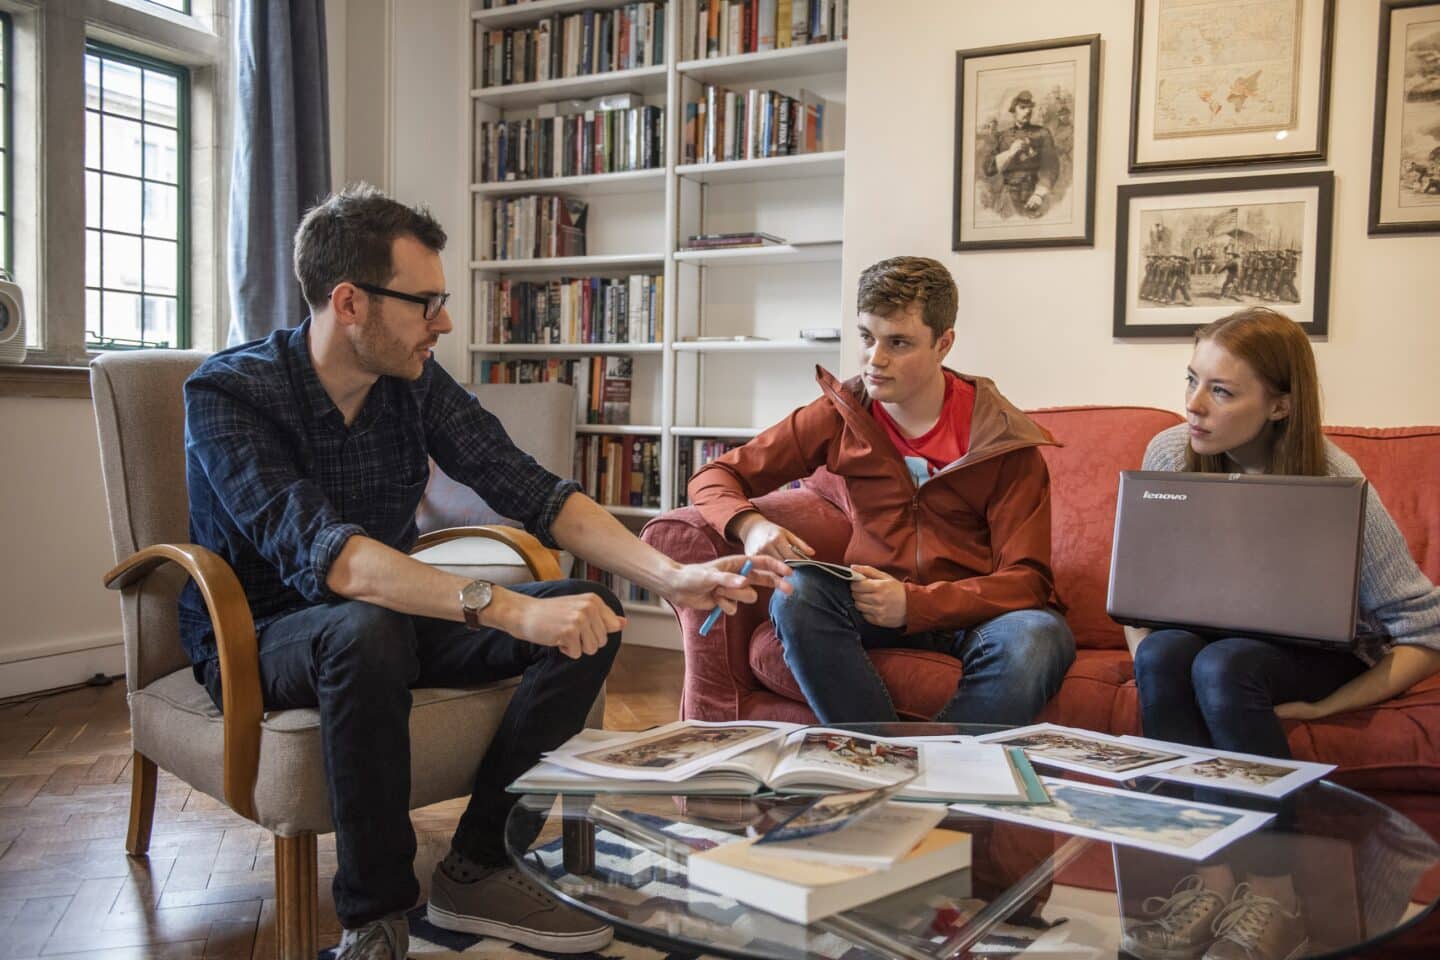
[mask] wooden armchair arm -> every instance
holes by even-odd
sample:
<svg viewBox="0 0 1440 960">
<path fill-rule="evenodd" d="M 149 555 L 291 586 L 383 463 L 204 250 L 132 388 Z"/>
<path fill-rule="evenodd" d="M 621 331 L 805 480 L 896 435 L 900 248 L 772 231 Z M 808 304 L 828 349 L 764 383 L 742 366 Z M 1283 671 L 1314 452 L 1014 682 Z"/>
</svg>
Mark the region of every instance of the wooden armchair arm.
<svg viewBox="0 0 1440 960">
<path fill-rule="evenodd" d="M 262 706 L 258 667 L 258 653 L 254 624 L 243 589 L 230 566 L 217 554 L 197 544 L 158 544 L 142 549 L 109 571 L 104 578 L 106 588 L 120 590 L 140 584 L 151 572 L 166 563 L 177 563 L 195 581 L 208 610 L 214 630 L 219 659 L 223 699 L 223 783 L 226 803 L 240 815 L 255 821 L 254 790 L 257 777 Z"/>
<path fill-rule="evenodd" d="M 506 544 L 518 554 L 525 563 L 531 575 L 536 581 L 560 579 L 562 575 L 556 553 L 545 546 L 535 537 L 526 531 L 512 527 L 496 525 L 455 527 L 438 530 L 421 535 L 412 549 L 412 553 L 450 541 L 465 538 L 477 538 L 495 540 Z"/>
</svg>

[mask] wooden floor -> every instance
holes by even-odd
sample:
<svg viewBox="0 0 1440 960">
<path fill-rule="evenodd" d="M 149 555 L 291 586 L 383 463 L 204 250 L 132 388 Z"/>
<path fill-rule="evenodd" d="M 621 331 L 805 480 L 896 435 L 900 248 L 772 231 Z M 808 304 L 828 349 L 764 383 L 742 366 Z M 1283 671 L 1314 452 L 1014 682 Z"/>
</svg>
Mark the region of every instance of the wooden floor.
<svg viewBox="0 0 1440 960">
<path fill-rule="evenodd" d="M 273 847 L 267 833 L 161 771 L 150 856 L 132 859 L 124 851 L 129 799 L 131 746 L 123 684 L 84 689 L 0 707 L 0 960 L 27 958 L 273 958 Z M 631 646 L 623 648 L 610 678 L 605 725 L 613 729 L 641 729 L 677 718 L 684 659 L 679 652 Z M 435 860 L 443 854 L 465 801 L 457 800 L 413 812 L 419 844 L 416 871 L 424 888 Z M 320 943 L 335 943 L 339 933 L 329 889 L 335 865 L 333 835 L 319 840 Z"/>
</svg>

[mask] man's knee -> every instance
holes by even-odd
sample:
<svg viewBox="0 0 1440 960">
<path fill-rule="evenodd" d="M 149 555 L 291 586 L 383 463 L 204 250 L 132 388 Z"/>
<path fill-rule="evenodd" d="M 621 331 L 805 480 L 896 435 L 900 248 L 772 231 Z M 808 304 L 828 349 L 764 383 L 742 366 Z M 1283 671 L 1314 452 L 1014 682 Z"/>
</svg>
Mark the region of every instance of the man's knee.
<svg viewBox="0 0 1440 960">
<path fill-rule="evenodd" d="M 413 618 L 408 615 L 362 601 L 346 601 L 340 614 L 325 633 L 317 657 L 320 667 L 345 667 L 370 676 L 401 677 L 411 683 L 418 674 L 419 666 L 416 654 L 416 636 Z"/>
<path fill-rule="evenodd" d="M 813 622 L 820 617 L 834 618 L 843 614 L 845 597 L 839 595 L 842 589 L 848 597 L 849 584 L 814 568 L 800 568 L 795 570 L 787 580 L 794 589 L 788 594 L 778 589 L 773 592 L 769 608 L 771 618 L 777 625 Z"/>
<path fill-rule="evenodd" d="M 1064 618 L 1051 610 L 1027 609 L 1007 614 L 991 623 L 1003 620 L 1006 632 L 1005 655 L 1015 668 L 1045 678 L 1053 689 L 1057 689 L 1060 681 L 1074 661 L 1076 653 L 1074 636 Z"/>
</svg>

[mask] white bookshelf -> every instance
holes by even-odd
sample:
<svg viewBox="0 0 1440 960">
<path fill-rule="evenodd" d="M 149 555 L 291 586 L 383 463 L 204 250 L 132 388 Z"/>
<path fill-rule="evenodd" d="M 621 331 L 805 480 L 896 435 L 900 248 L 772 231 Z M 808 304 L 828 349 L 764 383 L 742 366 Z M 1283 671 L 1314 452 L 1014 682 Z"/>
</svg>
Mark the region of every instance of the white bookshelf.
<svg viewBox="0 0 1440 960">
<path fill-rule="evenodd" d="M 621 354 L 633 356 L 632 425 L 576 424 L 577 435 L 660 437 L 661 444 L 660 508 L 610 507 L 612 513 L 634 525 L 676 506 L 677 445 L 700 439 L 747 439 L 819 394 L 811 372 L 816 362 L 834 368 L 839 359 L 839 342 L 802 340 L 799 329 L 842 324 L 840 280 L 844 163 L 842 109 L 827 127 L 826 149 L 816 153 L 729 162 L 681 164 L 685 103 L 701 99 L 706 83 L 740 90 L 757 87 L 797 96 L 802 88 L 843 106 L 848 43 L 841 40 L 771 51 L 677 62 L 687 0 L 670 0 L 666 8 L 665 64 L 574 78 L 469 90 L 466 123 L 472 134 L 479 122 L 532 116 L 539 103 L 621 92 L 641 93 L 645 103 L 665 108 L 664 169 L 470 185 L 472 233 L 479 200 L 533 193 L 562 193 L 589 201 L 587 256 L 550 260 L 470 261 L 472 280 L 651 273 L 663 276 L 663 340 L 652 344 L 490 344 L 473 321 L 469 350 L 474 365 L 487 358 Z M 469 21 L 485 30 L 523 28 L 551 15 L 620 7 L 625 0 L 543 0 L 485 11 L 473 0 Z M 693 234 L 760 231 L 786 238 L 785 244 L 723 250 L 685 250 L 685 239 Z M 626 604 L 630 612 L 671 615 L 664 604 Z"/>
</svg>

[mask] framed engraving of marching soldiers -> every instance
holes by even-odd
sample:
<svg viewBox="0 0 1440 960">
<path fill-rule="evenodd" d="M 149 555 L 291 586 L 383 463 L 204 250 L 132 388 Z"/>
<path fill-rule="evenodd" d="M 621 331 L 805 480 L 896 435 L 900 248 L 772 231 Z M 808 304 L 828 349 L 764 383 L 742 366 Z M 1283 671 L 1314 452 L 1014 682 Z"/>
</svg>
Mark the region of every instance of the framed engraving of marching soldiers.
<svg viewBox="0 0 1440 960">
<path fill-rule="evenodd" d="M 1384 0 L 1381 10 L 1369 220 L 1369 234 L 1440 232 L 1440 0 Z"/>
<path fill-rule="evenodd" d="M 1114 319 L 1114 337 L 1189 337 L 1200 326 L 1247 306 L 1265 306 L 1285 314 L 1315 336 L 1327 334 L 1334 176 L 1324 172 L 1122 185 L 1118 187 Z"/>
<path fill-rule="evenodd" d="M 955 152 L 952 246 L 953 250 L 1093 245 L 1096 147 L 1100 52 L 1099 34 L 957 52 Z"/>
<path fill-rule="evenodd" d="M 1334 10 L 1334 0 L 1136 0 L 1129 166 L 1131 172 L 1320 160 L 1326 159 Z"/>
</svg>

